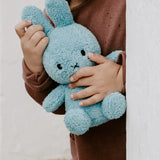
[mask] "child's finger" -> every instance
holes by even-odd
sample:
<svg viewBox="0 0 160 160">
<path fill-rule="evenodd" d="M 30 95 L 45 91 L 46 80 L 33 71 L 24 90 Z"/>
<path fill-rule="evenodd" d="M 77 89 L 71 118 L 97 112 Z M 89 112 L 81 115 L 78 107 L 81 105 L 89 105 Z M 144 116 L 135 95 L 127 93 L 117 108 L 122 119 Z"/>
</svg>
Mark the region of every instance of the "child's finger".
<svg viewBox="0 0 160 160">
<path fill-rule="evenodd" d="M 70 77 L 70 81 L 73 82 L 74 82 L 83 77 L 85 77 L 90 76 L 94 74 L 94 69 L 93 71 L 94 66 L 92 67 L 85 67 L 80 69 L 74 74 Z"/>
<path fill-rule="evenodd" d="M 36 46 L 40 41 L 42 39 L 46 36 L 44 32 L 43 31 L 39 31 L 37 32 L 31 37 L 31 41 L 34 46 Z"/>
<path fill-rule="evenodd" d="M 25 32 L 25 27 L 29 27 L 32 23 L 31 21 L 25 20 L 23 21 L 22 21 L 15 26 L 15 30 L 17 34 L 19 37 L 20 38 L 22 38 L 25 34 L 26 30 Z"/>
<path fill-rule="evenodd" d="M 102 95 L 98 94 L 96 94 L 91 97 L 85 100 L 81 101 L 80 101 L 79 105 L 84 107 L 87 106 L 92 105 L 99 102 L 103 100 L 103 99 Z"/>
<path fill-rule="evenodd" d="M 71 95 L 71 99 L 76 100 L 84 98 L 89 97 L 95 94 L 96 92 L 94 88 L 95 87 L 89 86 L 91 87 L 88 87 L 78 92 L 72 93 Z"/>
<path fill-rule="evenodd" d="M 99 54 L 95 53 L 88 53 L 88 56 L 90 60 L 96 62 L 98 64 L 102 64 L 109 60 L 110 59 L 108 59 L 105 57 Z"/>
<path fill-rule="evenodd" d="M 43 27 L 40 25 L 34 25 L 30 26 L 27 30 L 25 34 L 25 38 L 29 40 L 30 38 L 31 40 L 31 38 L 35 33 L 39 31 L 43 31 Z"/>
<path fill-rule="evenodd" d="M 91 76 L 92 77 L 87 77 L 80 79 L 77 81 L 73 83 L 70 83 L 69 86 L 70 88 L 74 88 L 82 86 L 90 86 L 91 85 L 93 81 L 93 77 Z"/>
<path fill-rule="evenodd" d="M 41 53 L 43 53 L 49 41 L 49 38 L 48 37 L 44 37 L 41 41 L 40 39 L 40 42 L 37 44 L 36 49 L 41 51 Z"/>
</svg>

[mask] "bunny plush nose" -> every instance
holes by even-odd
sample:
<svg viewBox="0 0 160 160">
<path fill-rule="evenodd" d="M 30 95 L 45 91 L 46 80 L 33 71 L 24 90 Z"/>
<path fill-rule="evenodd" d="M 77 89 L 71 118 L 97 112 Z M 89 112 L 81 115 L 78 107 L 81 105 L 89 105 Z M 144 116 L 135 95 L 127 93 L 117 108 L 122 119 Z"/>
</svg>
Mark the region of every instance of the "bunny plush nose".
<svg viewBox="0 0 160 160">
<path fill-rule="evenodd" d="M 73 67 L 75 70 L 76 67 L 80 67 L 79 66 L 77 62 L 76 65 L 70 67 Z"/>
</svg>

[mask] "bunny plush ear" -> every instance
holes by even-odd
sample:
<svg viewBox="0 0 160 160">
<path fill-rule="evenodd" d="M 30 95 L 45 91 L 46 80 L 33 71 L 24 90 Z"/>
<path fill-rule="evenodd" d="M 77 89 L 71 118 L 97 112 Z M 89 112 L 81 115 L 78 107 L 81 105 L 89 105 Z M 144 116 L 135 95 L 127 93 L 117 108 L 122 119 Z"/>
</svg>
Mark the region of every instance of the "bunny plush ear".
<svg viewBox="0 0 160 160">
<path fill-rule="evenodd" d="M 34 6 L 27 6 L 29 7 L 25 7 L 22 12 L 22 17 L 21 15 L 22 20 L 28 20 L 32 21 L 32 24 L 35 25 L 42 25 L 45 33 L 46 33 L 46 36 L 49 32 L 49 31 L 53 29 L 52 25 L 50 23 L 44 14 L 41 10 Z"/>
<path fill-rule="evenodd" d="M 72 14 L 71 13 L 68 3 L 66 0 L 47 0 L 45 1 L 46 11 L 47 13 L 50 18 L 57 27 L 61 27 L 69 25 L 74 23 Z"/>
</svg>

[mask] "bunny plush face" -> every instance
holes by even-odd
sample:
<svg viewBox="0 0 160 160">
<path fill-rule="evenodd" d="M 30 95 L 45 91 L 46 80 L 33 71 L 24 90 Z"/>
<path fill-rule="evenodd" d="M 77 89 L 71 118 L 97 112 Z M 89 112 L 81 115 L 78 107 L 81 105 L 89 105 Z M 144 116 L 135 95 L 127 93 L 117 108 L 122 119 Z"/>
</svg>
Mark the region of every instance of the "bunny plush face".
<svg viewBox="0 0 160 160">
<path fill-rule="evenodd" d="M 83 67 L 96 65 L 88 59 L 88 52 L 99 53 L 100 53 L 100 48 L 98 43 L 96 39 L 93 35 L 92 33 L 82 26 L 78 24 L 75 23 L 66 27 L 56 28 L 49 34 L 50 42 L 47 47 L 44 53 L 43 58 L 43 63 L 46 70 L 50 77 L 57 82 L 62 84 L 66 84 L 70 82 L 70 76 Z"/>
<path fill-rule="evenodd" d="M 70 76 L 83 67 L 96 65 L 88 59 L 88 52 L 99 53 L 100 55 L 101 50 L 98 42 L 94 35 L 86 28 L 81 25 L 74 22 L 68 3 L 64 0 L 46 0 L 45 3 L 46 11 L 48 15 L 53 22 L 56 26 L 56 28 L 52 27 L 52 26 L 42 11 L 36 7 L 33 6 L 25 7 L 22 13 L 22 20 L 31 20 L 33 25 L 35 24 L 42 25 L 45 33 L 49 38 L 49 43 L 43 55 L 43 64 L 46 71 L 51 78 L 55 81 L 61 84 L 66 84 L 70 82 Z"/>
</svg>

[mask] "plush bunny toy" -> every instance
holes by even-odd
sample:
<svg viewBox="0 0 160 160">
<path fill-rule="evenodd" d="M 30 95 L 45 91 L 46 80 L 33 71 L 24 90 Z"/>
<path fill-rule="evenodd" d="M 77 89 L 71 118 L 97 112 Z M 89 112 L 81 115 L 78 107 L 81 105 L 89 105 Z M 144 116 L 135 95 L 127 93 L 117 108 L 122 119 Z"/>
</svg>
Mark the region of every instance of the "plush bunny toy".
<svg viewBox="0 0 160 160">
<path fill-rule="evenodd" d="M 49 95 L 44 99 L 43 104 L 44 109 L 48 112 L 52 112 L 58 109 L 63 103 L 65 100 L 65 110 L 66 112 L 64 120 L 66 126 L 70 132 L 77 135 L 81 135 L 88 131 L 90 127 L 97 126 L 106 122 L 112 119 L 116 119 L 123 115 L 125 111 L 126 107 L 126 102 L 125 98 L 122 94 L 118 92 L 112 93 L 106 96 L 104 100 L 100 102 L 90 106 L 84 107 L 79 106 L 80 99 L 75 101 L 70 98 L 70 95 L 75 92 L 80 91 L 86 87 L 80 87 L 73 89 L 68 88 L 68 83 L 70 83 L 70 76 L 82 67 L 91 66 L 95 65 L 95 63 L 89 60 L 87 56 L 87 52 L 97 53 L 101 53 L 100 45 L 94 35 L 86 28 L 81 25 L 74 22 L 68 3 L 64 0 L 46 0 L 45 5 L 47 14 L 56 26 L 56 28 L 53 28 L 49 21 L 41 10 L 33 6 L 25 7 L 22 13 L 22 20 L 31 20 L 33 25 L 37 24 L 43 26 L 45 34 L 49 37 L 50 41 L 43 55 L 43 64 L 45 69 L 48 74 L 52 79 L 60 84 L 57 88 L 53 89 Z M 118 54 L 122 51 L 115 51 L 106 57 L 114 61 L 116 61 Z"/>
</svg>

